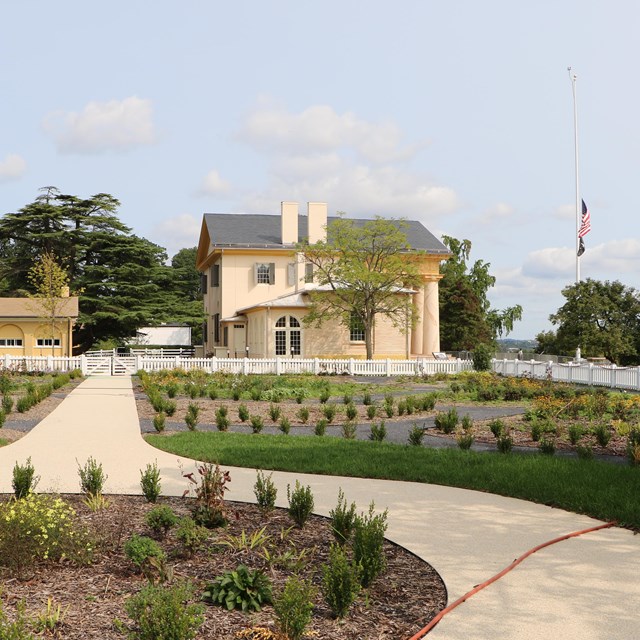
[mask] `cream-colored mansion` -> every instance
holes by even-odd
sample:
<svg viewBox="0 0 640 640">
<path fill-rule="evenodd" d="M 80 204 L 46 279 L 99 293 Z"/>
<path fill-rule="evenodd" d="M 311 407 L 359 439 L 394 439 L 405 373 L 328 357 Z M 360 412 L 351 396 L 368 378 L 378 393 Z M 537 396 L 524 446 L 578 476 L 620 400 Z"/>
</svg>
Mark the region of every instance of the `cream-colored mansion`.
<svg viewBox="0 0 640 640">
<path fill-rule="evenodd" d="M 340 356 L 365 358 L 364 335 L 358 326 L 346 327 L 335 321 L 328 321 L 320 327 L 304 326 L 302 321 L 307 311 L 309 291 L 315 287 L 311 266 L 304 263 L 295 249 L 295 244 L 308 238 L 310 244 L 325 239 L 334 218 L 328 217 L 326 203 L 308 203 L 307 215 L 299 215 L 298 203 L 282 202 L 280 215 L 236 214 L 204 214 L 196 262 L 201 275 L 207 321 L 204 333 L 204 353 L 223 357 L 272 357 L 277 356 L 330 357 Z M 419 313 L 418 322 L 407 332 L 401 332 L 383 317 L 377 318 L 374 337 L 376 358 L 430 357 L 439 350 L 439 312 L 438 287 L 440 262 L 450 256 L 448 249 L 418 221 L 405 221 L 407 238 L 415 250 L 420 250 L 423 285 L 420 289 L 403 295 L 412 295 Z M 353 220 L 358 225 L 367 221 Z"/>
</svg>

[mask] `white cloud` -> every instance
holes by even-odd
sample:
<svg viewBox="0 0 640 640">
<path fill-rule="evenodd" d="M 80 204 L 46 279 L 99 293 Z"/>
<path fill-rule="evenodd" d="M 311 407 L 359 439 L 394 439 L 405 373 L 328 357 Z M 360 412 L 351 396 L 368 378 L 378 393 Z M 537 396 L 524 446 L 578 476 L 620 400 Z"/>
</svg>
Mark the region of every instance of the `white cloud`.
<svg viewBox="0 0 640 640">
<path fill-rule="evenodd" d="M 198 192 L 201 195 L 216 195 L 228 193 L 231 187 L 230 183 L 222 178 L 216 169 L 213 169 L 208 172 L 204 179 Z"/>
<path fill-rule="evenodd" d="M 154 241 L 166 249 L 169 259 L 182 248 L 192 247 L 197 244 L 201 228 L 202 218 L 187 213 L 183 213 L 173 217 L 165 219 L 156 226 L 152 234 Z"/>
<path fill-rule="evenodd" d="M 0 182 L 7 182 L 19 179 L 24 175 L 27 165 L 25 159 L 16 154 L 8 154 L 0 163 Z"/>
<path fill-rule="evenodd" d="M 97 102 L 89 102 L 81 112 L 54 112 L 47 115 L 44 121 L 45 130 L 53 136 L 59 151 L 63 153 L 94 154 L 108 151 L 124 152 L 140 146 L 152 144 L 157 140 L 153 119 L 152 101 L 132 96 L 119 101 L 115 100 L 101 103 Z"/>
<path fill-rule="evenodd" d="M 339 114 L 329 105 L 318 105 L 312 106 L 297 114 L 288 112 L 284 108 L 266 105 L 266 108 L 258 108 L 249 115 L 239 135 L 242 140 L 259 149 L 301 155 L 316 153 L 324 153 L 335 150 L 350 151 L 366 162 L 382 164 L 412 158 L 417 151 L 425 146 L 425 142 L 401 147 L 402 132 L 394 122 L 371 123 L 361 119 L 351 112 Z"/>
<path fill-rule="evenodd" d="M 575 250 L 565 247 L 552 247 L 530 252 L 525 259 L 522 268 L 523 275 L 528 277 L 548 279 L 553 278 L 565 278 L 570 277 L 571 273 L 575 271 Z"/>
<path fill-rule="evenodd" d="M 473 221 L 480 224 L 502 223 L 511 218 L 516 210 L 510 205 L 504 202 L 500 202 L 483 212 L 479 217 Z"/>
<path fill-rule="evenodd" d="M 561 219 L 574 219 L 575 221 L 576 215 L 575 204 L 565 204 L 556 208 L 554 212 L 554 216 Z"/>
<path fill-rule="evenodd" d="M 401 145 L 402 131 L 392 122 L 378 123 L 368 122 L 351 113 L 338 114 L 331 107 L 323 105 L 312 106 L 299 113 L 291 113 L 282 108 L 262 104 L 248 116 L 238 136 L 261 153 L 267 153 L 269 161 L 269 184 L 262 192 L 248 194 L 241 206 L 246 211 L 272 211 L 275 203 L 285 200 L 329 202 L 330 211 L 344 211 L 353 216 L 378 215 L 413 218 L 427 222 L 436 215 L 455 212 L 459 204 L 455 190 L 439 184 L 426 174 L 412 170 L 405 165 L 423 145 Z"/>
</svg>

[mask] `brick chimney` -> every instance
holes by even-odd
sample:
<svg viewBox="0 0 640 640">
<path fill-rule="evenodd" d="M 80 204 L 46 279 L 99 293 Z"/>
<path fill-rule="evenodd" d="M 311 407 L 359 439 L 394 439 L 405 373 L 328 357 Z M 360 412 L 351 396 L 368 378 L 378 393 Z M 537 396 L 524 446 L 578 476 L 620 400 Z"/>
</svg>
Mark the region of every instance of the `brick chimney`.
<svg viewBox="0 0 640 640">
<path fill-rule="evenodd" d="M 298 230 L 298 202 L 282 202 L 281 204 L 281 238 L 282 244 L 295 244 L 299 241 Z"/>
<path fill-rule="evenodd" d="M 308 235 L 309 243 L 312 244 L 321 241 L 326 241 L 327 209 L 327 203 L 313 202 L 308 202 Z"/>
</svg>

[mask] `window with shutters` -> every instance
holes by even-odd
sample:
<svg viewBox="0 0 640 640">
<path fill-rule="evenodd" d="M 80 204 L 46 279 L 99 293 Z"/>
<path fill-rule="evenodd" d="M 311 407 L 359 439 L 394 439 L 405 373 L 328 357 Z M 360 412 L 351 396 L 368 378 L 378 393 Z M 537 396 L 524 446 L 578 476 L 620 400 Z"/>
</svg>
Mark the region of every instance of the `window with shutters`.
<svg viewBox="0 0 640 640">
<path fill-rule="evenodd" d="M 254 271 L 255 279 L 256 284 L 275 284 L 275 263 L 256 263 L 254 267 Z"/>
<path fill-rule="evenodd" d="M 210 268 L 211 287 L 220 287 L 220 264 L 215 264 Z"/>
</svg>

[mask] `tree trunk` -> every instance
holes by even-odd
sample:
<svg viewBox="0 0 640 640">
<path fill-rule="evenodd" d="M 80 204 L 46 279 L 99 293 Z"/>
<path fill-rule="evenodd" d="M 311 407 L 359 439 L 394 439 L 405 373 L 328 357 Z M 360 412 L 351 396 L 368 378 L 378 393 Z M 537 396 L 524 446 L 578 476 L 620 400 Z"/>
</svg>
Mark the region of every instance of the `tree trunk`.
<svg viewBox="0 0 640 640">
<path fill-rule="evenodd" d="M 368 360 L 372 360 L 374 355 L 373 346 L 373 324 L 372 320 L 367 319 L 364 324 L 365 341 L 366 353 L 366 357 Z"/>
</svg>

